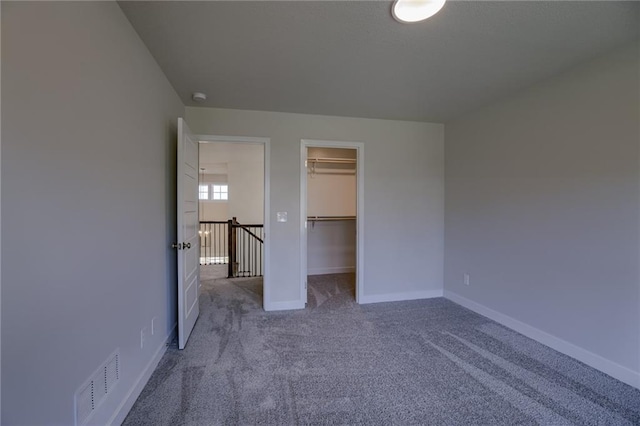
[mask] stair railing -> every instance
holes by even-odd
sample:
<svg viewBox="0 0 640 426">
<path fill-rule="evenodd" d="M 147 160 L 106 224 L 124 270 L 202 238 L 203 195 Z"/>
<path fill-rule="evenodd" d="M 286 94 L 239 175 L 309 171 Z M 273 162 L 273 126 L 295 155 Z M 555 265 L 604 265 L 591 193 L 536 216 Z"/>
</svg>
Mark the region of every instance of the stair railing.
<svg viewBox="0 0 640 426">
<path fill-rule="evenodd" d="M 238 223 L 235 216 L 228 223 L 228 251 L 229 255 L 228 278 L 239 277 L 255 277 L 263 275 L 264 241 L 264 224 L 252 224 L 248 225 Z"/>
</svg>

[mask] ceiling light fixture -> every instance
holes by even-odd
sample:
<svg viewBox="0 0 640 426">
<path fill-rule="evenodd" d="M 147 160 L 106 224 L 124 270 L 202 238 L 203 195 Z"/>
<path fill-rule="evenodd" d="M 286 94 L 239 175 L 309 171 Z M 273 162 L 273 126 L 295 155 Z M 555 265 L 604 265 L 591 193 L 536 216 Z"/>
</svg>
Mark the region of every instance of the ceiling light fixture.
<svg viewBox="0 0 640 426">
<path fill-rule="evenodd" d="M 397 0 L 393 3 L 392 10 L 392 14 L 394 18 L 400 22 L 410 23 L 424 20 L 434 15 L 441 10 L 444 5 L 446 0 Z"/>
<path fill-rule="evenodd" d="M 193 101 L 197 102 L 201 102 L 206 100 L 207 98 L 206 94 L 199 92 L 194 92 L 192 95 L 192 97 Z"/>
</svg>

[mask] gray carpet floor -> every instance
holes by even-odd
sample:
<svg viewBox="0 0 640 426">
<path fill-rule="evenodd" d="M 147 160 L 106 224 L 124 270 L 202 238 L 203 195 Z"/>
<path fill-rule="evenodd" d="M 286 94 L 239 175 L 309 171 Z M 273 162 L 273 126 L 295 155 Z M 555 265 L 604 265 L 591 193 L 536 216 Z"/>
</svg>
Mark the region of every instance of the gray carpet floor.
<svg viewBox="0 0 640 426">
<path fill-rule="evenodd" d="M 309 277 L 309 304 L 306 310 L 268 313 L 262 310 L 262 287 L 260 279 L 224 279 L 217 268 L 203 271 L 203 289 L 199 318 L 185 351 L 170 347 L 125 421 L 125 425 L 565 425 L 640 425 L 640 391 L 633 388 L 443 298 L 367 305 L 354 304 L 354 275 L 346 274 Z"/>
</svg>

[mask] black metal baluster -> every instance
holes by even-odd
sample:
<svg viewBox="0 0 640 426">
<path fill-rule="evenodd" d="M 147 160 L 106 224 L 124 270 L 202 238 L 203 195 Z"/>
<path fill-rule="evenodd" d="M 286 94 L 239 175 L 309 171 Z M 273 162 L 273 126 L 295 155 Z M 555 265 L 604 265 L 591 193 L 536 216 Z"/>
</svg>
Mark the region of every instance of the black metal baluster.
<svg viewBox="0 0 640 426">
<path fill-rule="evenodd" d="M 245 232 L 243 232 L 244 237 L 243 246 L 243 276 L 246 276 L 246 268 L 247 270 L 246 263 L 246 259 L 245 259 L 247 256 L 246 249 L 248 234 Z"/>
<path fill-rule="evenodd" d="M 265 244 L 261 244 L 259 245 L 259 249 L 258 256 L 259 254 L 258 273 L 260 275 L 262 275 L 262 249 L 264 245 Z M 260 228 L 260 236 L 263 241 L 264 241 L 264 237 L 263 228 Z"/>
</svg>

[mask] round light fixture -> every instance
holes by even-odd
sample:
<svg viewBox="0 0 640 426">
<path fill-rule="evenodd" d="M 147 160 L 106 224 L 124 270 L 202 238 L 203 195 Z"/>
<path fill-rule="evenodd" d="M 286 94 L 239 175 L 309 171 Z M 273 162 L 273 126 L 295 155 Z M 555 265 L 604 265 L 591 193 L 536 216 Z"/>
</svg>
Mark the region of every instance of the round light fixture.
<svg viewBox="0 0 640 426">
<path fill-rule="evenodd" d="M 399 21 L 409 23 L 421 21 L 426 19 L 434 15 L 441 10 L 444 5 L 446 0 L 396 0 L 392 7 L 392 13 L 394 18 Z"/>
<path fill-rule="evenodd" d="M 199 92 L 194 92 L 192 95 L 192 97 L 193 101 L 197 102 L 201 102 L 206 100 L 207 99 L 207 95 L 203 93 Z"/>
</svg>

